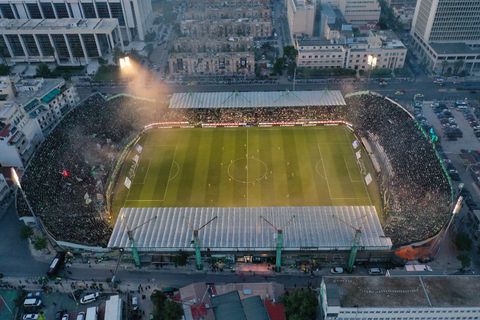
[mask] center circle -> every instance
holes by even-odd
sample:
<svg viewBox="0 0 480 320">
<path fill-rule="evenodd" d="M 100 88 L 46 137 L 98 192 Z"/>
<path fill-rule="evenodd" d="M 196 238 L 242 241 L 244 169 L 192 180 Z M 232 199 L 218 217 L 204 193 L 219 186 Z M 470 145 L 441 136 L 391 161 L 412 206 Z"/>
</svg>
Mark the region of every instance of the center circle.
<svg viewBox="0 0 480 320">
<path fill-rule="evenodd" d="M 262 161 L 258 159 L 254 158 L 247 158 L 232 160 L 228 166 L 228 174 L 231 179 L 237 182 L 248 184 L 259 182 L 266 179 L 267 175 L 267 165 Z"/>
</svg>

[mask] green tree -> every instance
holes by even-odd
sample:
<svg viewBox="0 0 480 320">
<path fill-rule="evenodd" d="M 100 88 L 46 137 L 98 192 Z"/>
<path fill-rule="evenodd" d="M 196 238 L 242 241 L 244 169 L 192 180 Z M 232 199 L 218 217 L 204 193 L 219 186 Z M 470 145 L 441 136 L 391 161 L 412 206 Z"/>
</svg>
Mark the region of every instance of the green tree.
<svg viewBox="0 0 480 320">
<path fill-rule="evenodd" d="M 0 76 L 5 76 L 10 74 L 10 67 L 8 65 L 4 64 L 0 64 Z"/>
<path fill-rule="evenodd" d="M 273 73 L 277 75 L 281 75 L 285 64 L 285 59 L 283 58 L 277 58 L 274 63 L 273 66 Z"/>
<path fill-rule="evenodd" d="M 163 306 L 162 319 L 165 320 L 178 320 L 182 319 L 183 314 L 183 310 L 181 304 L 178 303 L 171 300 L 165 300 Z"/>
<path fill-rule="evenodd" d="M 472 246 L 472 241 L 468 234 L 464 232 L 459 232 L 456 236 L 454 242 L 458 250 L 463 251 L 470 251 Z"/>
<path fill-rule="evenodd" d="M 150 297 L 150 299 L 153 305 L 153 316 L 155 320 L 178 320 L 182 318 L 183 314 L 183 310 L 181 305 L 173 301 L 169 300 L 165 294 L 161 291 L 155 290 Z"/>
<path fill-rule="evenodd" d="M 36 76 L 39 77 L 50 77 L 51 75 L 51 71 L 47 64 L 45 63 L 41 63 L 37 66 L 36 71 Z"/>
<path fill-rule="evenodd" d="M 34 248 L 37 250 L 42 250 L 47 248 L 47 239 L 44 237 L 35 237 L 33 241 Z"/>
<path fill-rule="evenodd" d="M 20 235 L 22 239 L 26 239 L 32 236 L 33 235 L 33 231 L 32 228 L 24 224 L 21 226 Z"/>
<path fill-rule="evenodd" d="M 299 289 L 284 295 L 281 299 L 285 306 L 286 316 L 287 314 L 287 319 L 304 320 L 316 319 L 316 312 L 318 304 L 316 293 L 310 289 Z"/>
<path fill-rule="evenodd" d="M 460 261 L 461 265 L 461 269 L 464 270 L 470 267 L 471 265 L 471 259 L 469 254 L 463 253 L 465 254 L 461 254 L 456 258 Z"/>
<path fill-rule="evenodd" d="M 156 38 L 156 33 L 152 31 L 153 32 L 148 32 L 145 36 L 145 42 L 151 42 L 155 40 Z"/>
<path fill-rule="evenodd" d="M 285 46 L 283 50 L 283 55 L 286 60 L 288 63 L 296 61 L 296 58 L 298 54 L 298 50 L 293 46 L 289 45 L 291 46 Z"/>
</svg>

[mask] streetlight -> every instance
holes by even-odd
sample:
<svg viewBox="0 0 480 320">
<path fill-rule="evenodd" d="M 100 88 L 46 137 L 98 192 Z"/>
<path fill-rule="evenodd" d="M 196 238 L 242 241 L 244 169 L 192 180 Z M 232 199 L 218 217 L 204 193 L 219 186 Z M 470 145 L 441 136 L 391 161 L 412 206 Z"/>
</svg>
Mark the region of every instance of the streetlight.
<svg viewBox="0 0 480 320">
<path fill-rule="evenodd" d="M 14 183 L 20 191 L 28 208 L 30 212 L 30 213 L 34 219 L 36 225 L 39 226 L 37 217 L 34 212 L 30 204 L 22 187 L 20 183 L 20 180 L 14 168 L 12 166 L 11 171 L 11 176 Z"/>
<path fill-rule="evenodd" d="M 368 75 L 367 86 L 367 93 L 369 90 L 368 91 L 369 86 L 370 78 L 372 70 L 376 67 L 377 63 L 377 57 L 373 55 L 368 55 L 367 63 L 370 67 Z"/>
</svg>

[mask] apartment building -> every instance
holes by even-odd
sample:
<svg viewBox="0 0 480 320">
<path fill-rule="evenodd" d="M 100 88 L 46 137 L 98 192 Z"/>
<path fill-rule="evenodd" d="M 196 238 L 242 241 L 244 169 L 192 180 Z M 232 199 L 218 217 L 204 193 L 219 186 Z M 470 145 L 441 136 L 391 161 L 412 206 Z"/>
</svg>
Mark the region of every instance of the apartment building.
<svg viewBox="0 0 480 320">
<path fill-rule="evenodd" d="M 472 74 L 480 75 L 480 0 L 464 1 L 440 0 L 418 0 L 416 6 L 412 24 L 411 34 L 415 44 L 415 49 L 426 64 L 427 68 L 436 73 L 450 73 L 463 70 Z"/>
<path fill-rule="evenodd" d="M 312 0 L 287 0 L 287 18 L 289 26 L 291 39 L 293 39 L 298 36 L 313 36 L 315 23 L 316 5 L 316 1 Z"/>
<path fill-rule="evenodd" d="M 195 38 L 201 36 L 208 36 L 211 38 L 222 38 L 227 39 L 232 36 L 263 37 L 268 37 L 272 35 L 272 23 L 271 19 L 259 19 L 242 18 L 238 19 L 230 19 L 184 20 L 180 22 L 180 35 Z"/>
<path fill-rule="evenodd" d="M 348 51 L 348 49 L 344 43 L 338 43 L 328 40 L 305 39 L 296 41 L 296 46 L 298 51 L 297 62 L 298 67 L 327 69 L 334 68 L 345 68 L 345 61 Z"/>
<path fill-rule="evenodd" d="M 0 0 L 0 17 L 6 19 L 61 19 L 65 18 L 78 19 L 117 19 L 123 38 L 128 41 L 139 40 L 144 40 L 144 36 L 148 31 L 150 23 L 152 19 L 152 11 L 151 0 L 104 0 L 100 1 L 94 0 L 67 0 L 63 1 L 43 0 L 34 1 L 22 0 Z"/>
<path fill-rule="evenodd" d="M 60 65 L 87 65 L 91 59 L 97 59 L 111 53 L 116 45 L 123 48 L 123 40 L 117 19 L 77 19 L 65 18 L 63 19 L 0 19 L 0 46 L 3 50 L 3 55 L 8 63 L 30 62 L 55 62 Z"/>
<path fill-rule="evenodd" d="M 202 52 L 194 55 L 187 53 L 176 53 L 171 55 L 169 59 L 169 70 L 172 75 L 212 75 L 235 76 L 243 75 L 244 76 L 254 76 L 255 64 L 254 54 L 251 52 L 215 52 L 217 53 Z"/>
<path fill-rule="evenodd" d="M 378 0 L 321 0 L 321 4 L 329 4 L 339 9 L 345 18 L 347 22 L 353 25 L 358 27 L 368 25 L 374 25 L 378 23 L 380 16 L 380 6 Z"/>
<path fill-rule="evenodd" d="M 0 81 L 3 99 L 0 104 L 0 165 L 7 166 L 24 167 L 40 144 L 61 120 L 63 116 L 77 104 L 79 100 L 75 87 L 68 87 L 63 79 L 45 79 L 41 78 L 31 79 L 12 79 L 4 76 Z"/>
<path fill-rule="evenodd" d="M 358 70 L 369 70 L 372 68 L 368 64 L 368 56 L 371 55 L 377 57 L 377 63 L 376 68 L 394 69 L 403 68 L 405 61 L 407 50 L 405 46 L 396 36 L 392 31 L 376 31 L 372 30 L 367 37 L 354 37 L 335 40 L 307 39 L 297 40 L 296 47 L 298 51 L 297 62 L 297 67 L 318 68 L 346 68 Z"/>
<path fill-rule="evenodd" d="M 457 320 L 480 319 L 480 296 L 477 292 L 480 288 L 480 278 L 476 276 L 406 276 L 384 277 L 325 277 L 321 282 L 320 293 L 321 319 L 328 320 L 395 320 Z"/>
</svg>

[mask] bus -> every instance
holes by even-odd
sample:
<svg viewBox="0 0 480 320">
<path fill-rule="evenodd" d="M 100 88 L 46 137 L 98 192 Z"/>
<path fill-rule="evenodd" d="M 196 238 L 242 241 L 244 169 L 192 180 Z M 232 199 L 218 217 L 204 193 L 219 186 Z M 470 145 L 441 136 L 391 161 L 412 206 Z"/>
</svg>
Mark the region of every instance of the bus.
<svg viewBox="0 0 480 320">
<path fill-rule="evenodd" d="M 66 252 L 58 252 L 57 254 L 52 261 L 47 272 L 47 276 L 50 277 L 56 277 L 61 268 L 62 267 L 65 260 Z"/>
</svg>

